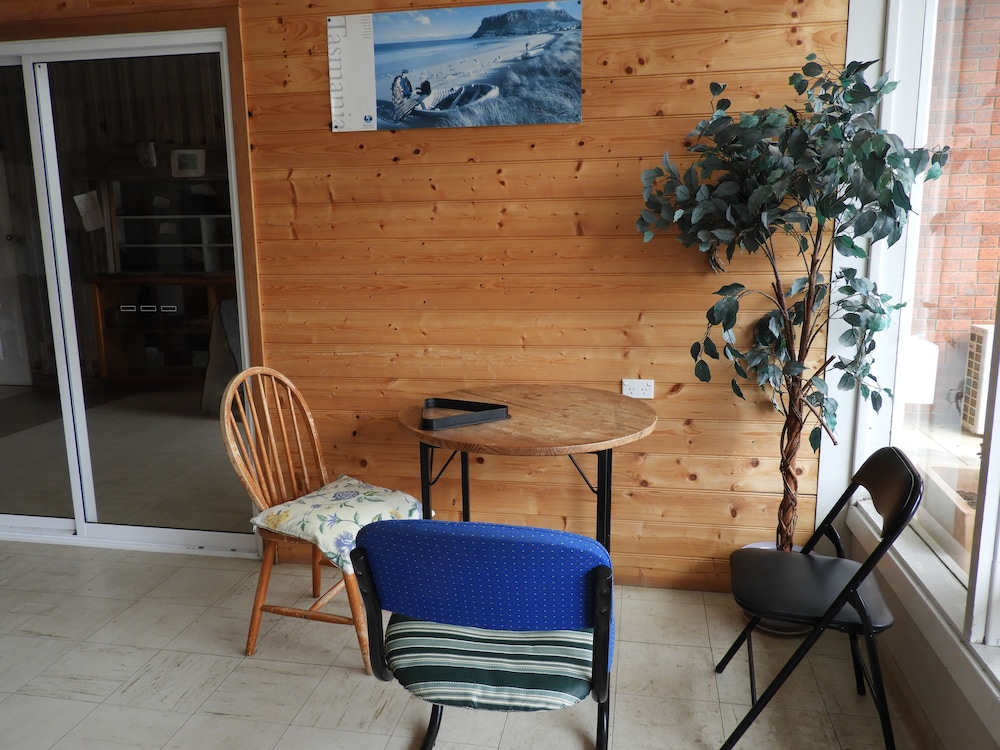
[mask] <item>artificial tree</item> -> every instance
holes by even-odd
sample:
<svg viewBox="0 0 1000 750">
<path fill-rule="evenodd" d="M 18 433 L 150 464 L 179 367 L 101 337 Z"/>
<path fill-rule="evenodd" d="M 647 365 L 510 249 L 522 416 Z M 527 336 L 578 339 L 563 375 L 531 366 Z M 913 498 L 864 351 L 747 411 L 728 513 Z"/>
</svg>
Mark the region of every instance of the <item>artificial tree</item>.
<svg viewBox="0 0 1000 750">
<path fill-rule="evenodd" d="M 744 399 L 738 379 L 747 379 L 761 388 L 784 419 L 779 442 L 783 491 L 776 535 L 777 547 L 790 550 L 797 517 L 798 481 L 794 466 L 807 423 L 815 421 L 808 438 L 814 452 L 819 448 L 823 431 L 834 434 L 838 402 L 831 396 L 827 378 L 839 370 L 838 389 L 857 392 L 877 412 L 891 392 L 872 375 L 876 333 L 889 327 L 892 312 L 903 306 L 884 294 L 863 273 L 870 243 L 884 240 L 890 246 L 899 239 L 911 208 L 910 195 L 917 178 L 936 179 L 947 160 L 949 150 L 907 149 L 899 137 L 878 127 L 875 109 L 897 85 L 883 76 L 870 85 L 864 75 L 874 62 L 852 62 L 840 71 L 826 69 L 810 54 L 805 65 L 788 80 L 799 98 L 792 104 L 731 116 L 723 84 L 711 83 L 713 114 L 692 132 L 694 162 L 683 174 L 665 153 L 662 166 L 642 172 L 644 207 L 636 226 L 647 242 L 663 231 L 705 254 L 712 269 L 725 272 L 738 251 L 765 256 L 771 271 L 770 288 L 752 289 L 735 282 L 716 291 L 719 298 L 708 310 L 706 335 L 690 347 L 698 379 L 706 383 L 712 378 L 708 360 L 726 358 L 736 372 L 731 389 Z M 741 302 L 752 296 L 766 300 L 767 311 L 753 322 L 748 348 L 736 339 Z M 834 318 L 845 324 L 839 342 L 847 353 L 824 360 L 819 352 Z M 858 261 L 828 277 L 833 251 Z M 722 339 L 712 338 L 718 327 Z"/>
</svg>

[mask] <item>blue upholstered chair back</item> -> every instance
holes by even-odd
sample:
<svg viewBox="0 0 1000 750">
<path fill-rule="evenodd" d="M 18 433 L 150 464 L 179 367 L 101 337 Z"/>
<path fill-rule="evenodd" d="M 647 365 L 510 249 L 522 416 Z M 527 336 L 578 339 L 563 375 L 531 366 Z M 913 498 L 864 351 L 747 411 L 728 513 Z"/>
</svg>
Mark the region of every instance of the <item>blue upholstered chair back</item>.
<svg viewBox="0 0 1000 750">
<path fill-rule="evenodd" d="M 593 627 L 593 569 L 612 565 L 606 548 L 593 539 L 562 531 L 472 522 L 451 522 L 427 520 L 397 520 L 367 524 L 357 533 L 357 547 L 365 550 L 378 590 L 381 608 L 415 618 L 453 625 L 510 631 L 577 629 Z"/>
</svg>

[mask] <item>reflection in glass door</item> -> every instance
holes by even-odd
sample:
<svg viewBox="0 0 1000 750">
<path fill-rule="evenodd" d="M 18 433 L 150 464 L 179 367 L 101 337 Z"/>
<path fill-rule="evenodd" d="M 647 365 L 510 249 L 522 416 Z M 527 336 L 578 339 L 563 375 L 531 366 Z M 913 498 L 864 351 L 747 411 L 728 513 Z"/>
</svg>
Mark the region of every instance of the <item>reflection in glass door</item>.
<svg viewBox="0 0 1000 750">
<path fill-rule="evenodd" d="M 71 285 L 94 490 L 93 502 L 85 502 L 87 521 L 108 524 L 222 531 L 247 531 L 247 498 L 225 455 L 217 420 L 220 390 L 237 371 L 238 337 L 235 314 L 236 284 L 229 176 L 219 54 L 205 53 L 58 62 L 35 66 L 39 76 L 46 76 L 59 177 L 63 230 Z"/>
<path fill-rule="evenodd" d="M 39 517 L 72 519 L 74 515 L 60 394 L 57 378 L 56 348 L 50 318 L 50 308 L 32 162 L 29 127 L 22 67 L 0 66 L 0 250 L 0 475 L 4 484 L 0 497 L 0 513 L 32 517 L 35 525 Z"/>
<path fill-rule="evenodd" d="M 967 29 L 953 9 L 935 34 L 937 48 L 927 103 L 929 108 L 927 144 L 950 144 L 952 153 L 941 178 L 925 184 L 919 212 L 919 233 L 906 251 L 913 286 L 903 318 L 910 326 L 902 343 L 896 392 L 894 443 L 905 449 L 924 474 L 925 493 L 913 526 L 960 580 L 968 582 L 977 515 L 989 497 L 980 498 L 981 468 L 985 474 L 983 446 L 987 427 L 987 395 L 998 374 L 991 371 L 1000 266 L 997 250 L 996 206 L 989 187 L 997 182 L 1000 169 L 994 160 L 982 159 L 974 144 L 986 121 L 995 118 L 999 98 L 959 83 L 965 70 L 996 78 L 998 63 L 995 51 L 962 42 Z"/>
</svg>

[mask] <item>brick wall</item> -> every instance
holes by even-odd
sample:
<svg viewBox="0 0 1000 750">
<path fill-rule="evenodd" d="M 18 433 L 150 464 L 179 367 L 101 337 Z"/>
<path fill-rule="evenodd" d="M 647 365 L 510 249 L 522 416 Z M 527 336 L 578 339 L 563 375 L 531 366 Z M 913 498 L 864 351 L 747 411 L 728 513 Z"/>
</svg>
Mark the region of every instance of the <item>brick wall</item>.
<svg viewBox="0 0 1000 750">
<path fill-rule="evenodd" d="M 923 226 L 913 308 L 914 332 L 939 345 L 964 347 L 967 343 L 971 324 L 994 322 L 1000 269 L 1000 109 L 997 105 L 1000 98 L 1000 3 L 995 0 L 943 0 L 939 9 L 937 50 L 928 145 L 951 145 L 952 155 L 942 179 L 927 184 L 922 212 Z"/>
</svg>

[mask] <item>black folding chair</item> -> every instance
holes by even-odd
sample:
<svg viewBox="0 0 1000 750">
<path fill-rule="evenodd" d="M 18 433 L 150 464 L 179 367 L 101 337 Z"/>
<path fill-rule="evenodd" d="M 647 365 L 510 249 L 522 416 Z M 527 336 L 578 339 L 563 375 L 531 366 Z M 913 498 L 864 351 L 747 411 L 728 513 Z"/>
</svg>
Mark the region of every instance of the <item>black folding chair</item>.
<svg viewBox="0 0 1000 750">
<path fill-rule="evenodd" d="M 858 695 L 863 695 L 867 684 L 876 705 L 887 750 L 895 750 L 893 734 L 874 636 L 892 626 L 893 616 L 871 572 L 914 515 L 923 494 L 923 481 L 917 470 L 901 451 L 892 447 L 880 449 L 864 462 L 849 486 L 799 553 L 767 549 L 743 548 L 730 555 L 732 592 L 736 602 L 751 618 L 715 670 L 721 674 L 745 641 L 749 660 L 752 707 L 722 746 L 722 750 L 733 748 L 826 629 L 849 634 Z M 809 632 L 764 692 L 757 697 L 751 633 L 764 621 L 809 627 Z M 881 541 L 862 563 L 846 558 L 843 545 L 833 523 L 861 487 L 868 491 L 883 522 Z M 837 556 L 818 555 L 813 548 L 824 538 L 831 540 Z M 865 665 L 857 637 L 864 637 L 869 664 Z"/>
</svg>

